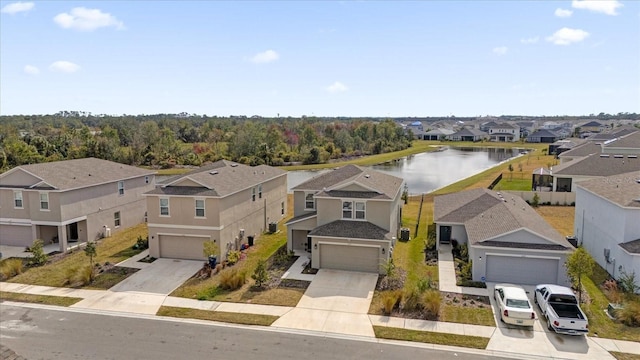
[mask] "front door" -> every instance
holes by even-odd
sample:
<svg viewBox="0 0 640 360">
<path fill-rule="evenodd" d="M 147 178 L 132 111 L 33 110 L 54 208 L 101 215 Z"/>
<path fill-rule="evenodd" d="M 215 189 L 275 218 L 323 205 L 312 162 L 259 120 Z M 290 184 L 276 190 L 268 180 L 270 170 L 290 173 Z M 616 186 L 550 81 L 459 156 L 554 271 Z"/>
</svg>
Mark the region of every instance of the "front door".
<svg viewBox="0 0 640 360">
<path fill-rule="evenodd" d="M 451 237 L 451 230 L 452 230 L 451 226 L 440 226 L 440 243 L 450 243 Z"/>
<path fill-rule="evenodd" d="M 73 223 L 68 225 L 69 237 L 70 240 L 78 240 L 78 225 L 77 223 Z"/>
<path fill-rule="evenodd" d="M 307 244 L 306 246 L 307 252 L 311 252 L 312 246 L 312 238 L 308 236 L 307 239 Z"/>
</svg>

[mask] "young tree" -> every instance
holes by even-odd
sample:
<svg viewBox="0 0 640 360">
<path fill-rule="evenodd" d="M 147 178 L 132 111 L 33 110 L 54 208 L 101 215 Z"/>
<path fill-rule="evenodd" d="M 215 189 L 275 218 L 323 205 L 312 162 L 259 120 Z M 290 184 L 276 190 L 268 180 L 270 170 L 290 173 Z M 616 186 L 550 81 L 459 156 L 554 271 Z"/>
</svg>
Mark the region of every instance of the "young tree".
<svg viewBox="0 0 640 360">
<path fill-rule="evenodd" d="M 582 276 L 589 276 L 592 274 L 594 265 L 594 260 L 586 250 L 582 247 L 578 247 L 572 254 L 568 256 L 565 265 L 568 274 L 572 281 L 574 286 L 577 286 L 579 297 L 579 302 L 582 303 L 582 293 L 581 280 Z"/>
<path fill-rule="evenodd" d="M 203 244 L 203 255 L 208 258 L 210 256 L 217 256 L 218 254 L 218 246 L 216 242 L 214 241 L 205 241 Z"/>
<path fill-rule="evenodd" d="M 30 260 L 30 264 L 35 266 L 39 266 L 44 265 L 47 261 L 48 257 L 43 248 L 44 244 L 43 240 L 39 239 L 35 239 L 33 243 L 29 250 L 31 252 L 32 256 Z"/>
<path fill-rule="evenodd" d="M 513 173 L 514 169 L 512 164 L 509 164 L 508 167 L 508 169 L 510 173 L 510 181 L 511 181 L 513 177 Z"/>
<path fill-rule="evenodd" d="M 89 241 L 88 241 L 84 249 L 85 254 L 88 258 L 89 257 L 91 269 L 95 268 L 94 267 L 93 259 L 96 257 L 97 253 L 96 245 L 95 242 Z"/>
<path fill-rule="evenodd" d="M 258 263 L 254 272 L 251 276 L 255 281 L 257 286 L 260 287 L 269 280 L 269 273 L 267 272 L 266 265 L 266 261 L 261 259 Z"/>
</svg>

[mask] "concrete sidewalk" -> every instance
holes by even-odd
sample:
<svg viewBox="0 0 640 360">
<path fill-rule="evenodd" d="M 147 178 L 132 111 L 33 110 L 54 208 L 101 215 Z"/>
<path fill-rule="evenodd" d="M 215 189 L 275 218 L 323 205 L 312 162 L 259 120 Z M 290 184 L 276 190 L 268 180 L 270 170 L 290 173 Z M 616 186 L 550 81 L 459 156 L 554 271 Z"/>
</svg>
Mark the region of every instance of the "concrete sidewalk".
<svg viewBox="0 0 640 360">
<path fill-rule="evenodd" d="M 190 308 L 204 310 L 282 316 L 294 310 L 296 308 L 267 305 L 205 301 L 143 293 L 122 293 L 122 303 L 100 306 L 105 310 L 129 313 L 155 314 L 160 306 L 168 306 Z M 374 315 L 367 315 L 372 326 L 384 326 L 414 330 L 477 336 L 491 338 L 503 336 L 503 330 L 495 327 L 399 318 Z M 47 295 L 73 297 L 81 298 L 93 303 L 108 295 L 114 295 L 108 290 L 88 290 L 50 287 L 0 282 L 0 291 L 40 295 Z M 590 337 L 585 337 L 586 341 L 592 342 L 606 351 L 617 351 L 625 353 L 640 355 L 640 345 L 636 342 Z M 327 333 L 338 333 L 330 327 L 325 327 Z M 569 358 L 566 352 L 562 358 Z"/>
<path fill-rule="evenodd" d="M 460 293 L 468 295 L 483 296 L 489 296 L 489 292 L 487 289 L 466 287 L 461 287 L 456 285 L 455 264 L 452 253 L 452 248 L 450 244 L 439 244 L 438 251 L 438 258 L 439 290 L 445 292 Z"/>
</svg>

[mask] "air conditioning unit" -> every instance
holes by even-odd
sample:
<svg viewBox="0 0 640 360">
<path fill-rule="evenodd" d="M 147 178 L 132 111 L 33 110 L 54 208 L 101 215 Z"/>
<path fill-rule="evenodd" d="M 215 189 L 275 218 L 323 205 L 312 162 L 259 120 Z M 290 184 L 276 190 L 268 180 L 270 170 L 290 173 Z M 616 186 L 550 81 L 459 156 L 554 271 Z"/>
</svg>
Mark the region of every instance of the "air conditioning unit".
<svg viewBox="0 0 640 360">
<path fill-rule="evenodd" d="M 277 224 L 276 222 L 272 222 L 270 223 L 269 224 L 269 233 L 276 233 L 277 231 Z"/>
<path fill-rule="evenodd" d="M 407 228 L 401 228 L 400 235 L 400 241 L 409 241 L 410 239 L 410 230 Z"/>
<path fill-rule="evenodd" d="M 242 238 L 243 238 L 245 233 L 245 229 L 240 229 L 239 233 L 239 237 Z"/>
</svg>

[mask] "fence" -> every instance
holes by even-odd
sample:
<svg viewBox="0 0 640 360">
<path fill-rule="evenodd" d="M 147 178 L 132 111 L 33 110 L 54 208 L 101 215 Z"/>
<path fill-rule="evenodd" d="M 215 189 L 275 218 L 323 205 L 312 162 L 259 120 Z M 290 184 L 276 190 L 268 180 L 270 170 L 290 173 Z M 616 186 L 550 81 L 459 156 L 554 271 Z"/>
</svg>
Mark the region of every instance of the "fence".
<svg viewBox="0 0 640 360">
<path fill-rule="evenodd" d="M 502 172 L 488 187 L 488 189 L 492 190 L 502 179 Z"/>
<path fill-rule="evenodd" d="M 535 194 L 538 194 L 538 203 L 541 205 L 545 204 L 556 205 L 575 205 L 576 193 L 574 192 L 551 192 L 529 191 L 502 191 L 503 194 L 510 194 L 518 196 L 527 201 L 531 203 Z"/>
</svg>

